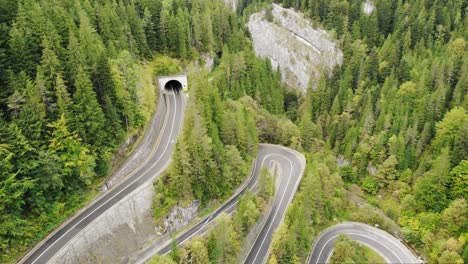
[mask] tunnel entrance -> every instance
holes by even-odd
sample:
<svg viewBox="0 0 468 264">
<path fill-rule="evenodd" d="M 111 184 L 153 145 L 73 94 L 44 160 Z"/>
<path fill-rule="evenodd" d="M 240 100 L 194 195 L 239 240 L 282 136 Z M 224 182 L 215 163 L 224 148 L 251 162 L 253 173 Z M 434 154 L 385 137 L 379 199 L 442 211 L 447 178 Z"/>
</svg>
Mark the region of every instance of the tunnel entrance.
<svg viewBox="0 0 468 264">
<path fill-rule="evenodd" d="M 173 91 L 178 94 L 182 89 L 183 88 L 181 83 L 179 81 L 175 80 L 171 80 L 167 82 L 164 87 L 165 91 Z"/>
</svg>

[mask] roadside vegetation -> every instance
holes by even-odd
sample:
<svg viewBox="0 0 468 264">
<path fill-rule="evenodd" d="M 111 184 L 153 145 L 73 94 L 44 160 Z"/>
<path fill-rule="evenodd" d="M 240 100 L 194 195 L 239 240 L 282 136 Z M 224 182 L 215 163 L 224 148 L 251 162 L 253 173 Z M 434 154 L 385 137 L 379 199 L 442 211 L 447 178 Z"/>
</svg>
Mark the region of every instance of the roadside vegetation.
<svg viewBox="0 0 468 264">
<path fill-rule="evenodd" d="M 238 207 L 232 217 L 224 214 L 219 217 L 207 236 L 203 238 L 196 238 L 188 243 L 176 254 L 172 252 L 171 257 L 179 263 L 238 263 L 240 261 L 239 257 L 249 231 L 266 211 L 268 204 L 273 196 L 274 192 L 273 176 L 264 168 L 260 174 L 259 183 L 260 181 L 258 193 L 251 193 L 249 192 L 239 199 Z M 197 257 L 200 252 L 204 252 L 206 249 L 207 255 L 202 257 Z M 198 262 L 196 258 L 203 260 Z M 194 246 L 198 243 L 198 248 Z"/>
<path fill-rule="evenodd" d="M 269 263 L 303 263 L 306 259 L 310 252 L 310 247 L 314 238 L 324 229 L 334 223 L 334 218 L 345 218 L 349 212 L 347 209 L 351 206 L 345 198 L 345 193 L 344 184 L 340 175 L 339 169 L 331 152 L 317 146 L 316 151 L 306 156 L 307 162 L 306 169 L 304 174 L 298 191 L 292 203 L 288 208 L 284 223 L 280 226 L 275 234 L 273 239 Z"/>
<path fill-rule="evenodd" d="M 468 165 L 468 112 L 468 57 L 466 40 L 468 35 L 467 5 L 462 1 L 396 1 L 376 0 L 373 14 L 367 15 L 362 11 L 363 1 L 294 1 L 284 0 L 276 2 L 303 12 L 315 23 L 334 32 L 344 52 L 343 66 L 337 68 L 332 76 L 323 79 L 316 89 L 309 89 L 298 111 L 298 125 L 301 133 L 300 144 L 304 152 L 321 152 L 308 157 L 308 164 L 316 162 L 313 156 L 328 153 L 332 162 L 327 163 L 328 170 L 315 171 L 311 176 L 322 181 L 329 176 L 329 171 L 336 172 L 345 189 L 356 183 L 363 191 L 368 203 L 377 207 L 401 227 L 405 239 L 422 253 L 429 263 L 468 263 L 467 223 Z M 279 231 L 271 259 L 277 258 L 278 263 L 293 263 L 296 259 L 303 261 L 309 253 L 314 231 L 322 230 L 323 220 L 315 219 L 315 212 L 303 197 L 319 189 L 332 196 L 312 206 L 325 211 L 319 215 L 323 219 L 358 219 L 367 223 L 385 222 L 379 214 L 365 207 L 357 210 L 355 205 L 341 206 L 335 211 L 329 209 L 332 204 L 344 202 L 343 188 L 335 188 L 326 192 L 323 186 L 313 187 L 307 184 L 311 177 L 306 174 L 295 200 L 289 211 L 285 227 Z M 296 213 L 307 211 L 304 222 Z M 358 212 L 374 212 L 367 215 Z M 285 246 L 287 240 L 293 246 Z"/>
<path fill-rule="evenodd" d="M 240 51 L 232 52 L 226 46 L 216 68 L 211 72 L 196 69 L 189 73 L 190 96 L 188 101 L 183 130 L 177 141 L 173 156 L 173 161 L 165 175 L 155 183 L 156 193 L 153 204 L 155 221 L 162 221 L 176 204 L 184 205 L 194 200 L 200 201 L 204 207 L 214 200 L 225 199 L 245 180 L 256 155 L 258 142 L 285 141 L 291 140 L 288 134 L 298 130 L 292 122 L 283 117 L 276 116 L 284 113 L 284 97 L 286 92 L 280 83 L 279 76 L 273 70 L 269 61 L 256 58 L 249 43 Z M 243 42 L 248 43 L 247 36 Z M 269 137 L 273 140 L 263 140 Z"/>
<path fill-rule="evenodd" d="M 331 257 L 330 262 L 331 264 L 346 263 L 361 263 L 382 264 L 387 262 L 383 258 L 374 251 L 368 247 L 350 239 L 347 235 L 340 235 L 335 243 L 334 248 L 333 254 Z"/>
<path fill-rule="evenodd" d="M 307 157 L 307 168 L 298 192 L 273 242 L 270 263 L 301 263 L 306 259 L 315 236 L 324 228 L 340 220 L 356 219 L 373 224 L 383 219 L 377 214 L 372 214 L 345 198 L 350 186 L 359 186 L 368 202 L 382 211 L 401 227 L 405 239 L 422 253 L 430 263 L 468 263 L 468 160 L 468 57 L 467 48 L 468 28 L 467 3 L 461 0 L 421 0 L 409 1 L 375 0 L 375 11 L 367 15 L 362 12 L 363 1 L 309 0 L 279 0 L 275 2 L 300 10 L 316 24 L 333 32 L 344 53 L 343 64 L 303 96 L 285 89 L 278 74 L 268 60 L 256 58 L 242 16 L 271 1 L 239 0 L 237 11 L 231 11 L 222 1 L 204 0 L 117 1 L 109 0 L 0 0 L 0 209 L 0 263 L 12 262 L 93 197 L 98 186 L 112 169 L 113 155 L 125 139 L 142 130 L 151 116 L 156 100 L 153 75 L 176 72 L 191 61 L 201 61 L 203 53 L 214 57 L 214 70 L 190 75 L 190 95 L 182 134 L 177 142 L 172 163 L 165 176 L 157 181 L 154 202 L 156 222 L 165 217 L 174 205 L 199 200 L 204 208 L 212 201 L 226 199 L 246 177 L 259 142 L 281 144 L 304 152 Z M 250 194 L 242 199 L 243 205 L 232 218 L 223 215 L 209 236 L 191 241 L 173 257 L 177 262 L 208 263 L 231 262 L 241 246 L 238 241 L 259 217 L 266 200 Z M 157 263 L 173 263 L 169 258 L 157 257 Z"/>
<path fill-rule="evenodd" d="M 259 187 L 256 193 L 248 192 L 239 199 L 237 209 L 232 216 L 223 213 L 218 217 L 206 236 L 202 237 L 196 237 L 185 243 L 181 249 L 174 246 L 170 254 L 165 257 L 158 256 L 153 257 L 150 263 L 180 263 L 237 263 L 247 235 L 249 234 L 249 230 L 255 225 L 261 216 L 265 213 L 274 194 L 275 187 L 274 182 L 274 176 L 264 167 L 259 176 Z"/>
<path fill-rule="evenodd" d="M 246 40 L 242 26 L 221 1 L 148 1 L 144 0 L 126 1 L 98 0 L 94 1 L 22 0 L 0 0 L 0 7 L 0 242 L 0 263 L 11 262 L 46 235 L 60 223 L 97 194 L 96 189 L 119 162 L 114 155 L 126 138 L 141 132 L 154 111 L 157 98 L 153 74 L 164 74 L 183 71 L 178 61 L 156 54 L 170 55 L 185 62 L 197 59 L 204 53 L 221 53 L 225 48 L 235 52 L 240 50 Z M 219 195 L 218 191 L 209 190 L 210 195 Z M 232 147 L 230 153 L 238 154 Z"/>
<path fill-rule="evenodd" d="M 221 201 L 229 197 L 246 178 L 253 160 L 256 156 L 258 142 L 276 143 L 290 145 L 299 140 L 299 129 L 287 117 L 296 115 L 298 97 L 296 93 L 286 91 L 280 81 L 279 73 L 273 69 L 269 60 L 257 58 L 240 17 L 233 11 L 227 11 L 226 17 L 233 19 L 229 24 L 232 32 L 240 32 L 236 36 L 236 41 L 232 40 L 228 42 L 219 51 L 212 47 L 207 51 L 216 52 L 214 68 L 211 72 L 197 68 L 189 70 L 189 84 L 190 94 L 187 106 L 183 131 L 177 141 L 173 156 L 173 161 L 163 177 L 159 178 L 155 185 L 156 190 L 153 204 L 155 221 L 160 225 L 175 206 L 184 206 L 195 200 L 201 202 L 201 210 L 211 203 Z M 189 10 L 194 7 L 186 3 Z"/>
</svg>

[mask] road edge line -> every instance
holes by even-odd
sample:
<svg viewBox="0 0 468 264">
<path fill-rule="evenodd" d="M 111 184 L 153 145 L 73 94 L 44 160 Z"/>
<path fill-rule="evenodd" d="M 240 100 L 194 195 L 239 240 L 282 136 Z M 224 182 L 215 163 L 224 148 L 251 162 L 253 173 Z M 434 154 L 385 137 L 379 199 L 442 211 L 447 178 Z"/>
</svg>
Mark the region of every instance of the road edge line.
<svg viewBox="0 0 468 264">
<path fill-rule="evenodd" d="M 74 213 L 63 222 L 57 227 L 53 230 L 35 246 L 29 250 L 28 250 L 26 254 L 18 258 L 17 261 L 18 264 L 23 264 L 25 260 L 31 256 L 35 251 L 47 242 L 47 240 L 54 236 L 57 233 L 64 227 L 92 206 L 97 203 L 102 199 L 107 196 L 108 192 L 106 191 L 100 194 L 87 203 L 86 205 Z M 116 188 L 124 183 L 129 179 L 130 175 L 134 175 L 134 169 L 129 174 L 117 182 L 112 188 Z M 164 97 L 165 111 L 165 120 L 168 119 L 167 103 L 165 95 Z M 157 110 L 154 114 L 155 115 L 157 114 Z M 158 141 L 160 137 L 158 134 Z M 160 102 L 161 104 L 161 99 Z"/>
</svg>

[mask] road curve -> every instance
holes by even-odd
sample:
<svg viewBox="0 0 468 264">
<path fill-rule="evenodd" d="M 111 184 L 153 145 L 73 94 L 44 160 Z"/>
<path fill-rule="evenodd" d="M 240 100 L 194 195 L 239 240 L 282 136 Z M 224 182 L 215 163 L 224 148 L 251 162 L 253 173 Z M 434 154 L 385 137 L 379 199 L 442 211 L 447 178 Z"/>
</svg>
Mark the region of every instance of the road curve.
<svg viewBox="0 0 468 264">
<path fill-rule="evenodd" d="M 265 151 L 260 153 L 257 158 L 257 161 L 267 164 L 271 161 L 274 161 L 278 162 L 281 168 L 281 177 L 279 185 L 277 188 L 272 206 L 268 217 L 255 240 L 244 262 L 249 264 L 264 263 L 267 259 L 274 232 L 275 232 L 284 219 L 288 205 L 290 204 L 295 194 L 304 172 L 306 162 L 304 156 L 296 151 L 284 147 L 271 145 L 265 145 Z"/>
<path fill-rule="evenodd" d="M 152 148 L 149 156 L 136 168 L 132 171 L 126 179 L 106 192 L 80 212 L 57 229 L 28 253 L 19 263 L 32 264 L 41 264 L 46 263 L 63 247 L 70 241 L 97 217 L 143 184 L 160 174 L 168 165 L 171 158 L 174 145 L 183 125 L 183 120 L 186 101 L 184 94 L 175 93 L 171 91 L 164 91 L 160 99 L 160 104 L 166 104 L 166 109 L 164 117 L 164 123 L 158 135 L 157 129 L 147 129 L 153 134 L 148 146 Z M 163 120 L 153 120 L 151 126 L 156 125 Z M 158 107 L 159 112 L 163 107 Z"/>
<path fill-rule="evenodd" d="M 312 248 L 312 252 L 307 261 L 308 264 L 326 263 L 331 258 L 334 247 L 334 243 L 340 234 L 348 235 L 353 240 L 355 240 L 369 247 L 378 253 L 389 263 L 420 263 L 417 259 L 399 240 L 383 230 L 367 225 L 361 223 L 351 222 L 344 222 L 328 229 L 321 233 L 317 239 L 316 239 Z"/>
<path fill-rule="evenodd" d="M 262 168 L 272 166 L 272 161 L 278 162 L 281 167 L 281 181 L 272 206 L 271 213 L 260 234 L 256 239 L 251 253 L 256 255 L 257 262 L 263 260 L 267 255 L 273 233 L 284 218 L 285 213 L 287 206 L 290 202 L 296 190 L 302 176 L 305 166 L 305 159 L 303 155 L 293 150 L 280 146 L 265 144 L 260 144 L 257 157 L 254 163 L 250 176 L 238 190 L 227 202 L 193 226 L 178 235 L 175 239 L 175 241 L 179 247 L 196 235 L 203 235 L 207 232 L 210 225 L 221 213 L 232 213 L 236 208 L 239 197 L 248 190 L 254 191 L 257 186 L 257 181 Z M 141 258 L 135 263 L 143 263 L 147 261 L 155 254 L 166 255 L 171 251 L 173 241 L 167 241 L 163 244 L 149 249 L 141 255 Z M 246 263 L 251 263 L 247 258 Z"/>
</svg>

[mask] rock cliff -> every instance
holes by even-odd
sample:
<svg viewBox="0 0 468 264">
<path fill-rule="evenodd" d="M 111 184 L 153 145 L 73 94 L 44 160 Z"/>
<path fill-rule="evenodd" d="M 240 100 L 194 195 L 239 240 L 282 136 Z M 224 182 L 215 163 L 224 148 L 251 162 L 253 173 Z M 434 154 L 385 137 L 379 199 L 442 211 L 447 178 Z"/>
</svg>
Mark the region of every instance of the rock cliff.
<svg viewBox="0 0 468 264">
<path fill-rule="evenodd" d="M 258 56 L 270 58 L 274 68 L 279 67 L 283 81 L 287 83 L 289 87 L 298 88 L 304 91 L 309 87 L 316 87 L 317 82 L 323 74 L 329 74 L 336 64 L 341 64 L 343 59 L 343 53 L 325 30 L 315 29 L 310 22 L 302 14 L 290 9 L 286 9 L 274 3 L 271 12 L 264 11 L 252 14 L 248 23 L 248 27 L 252 37 L 255 51 Z"/>
</svg>

